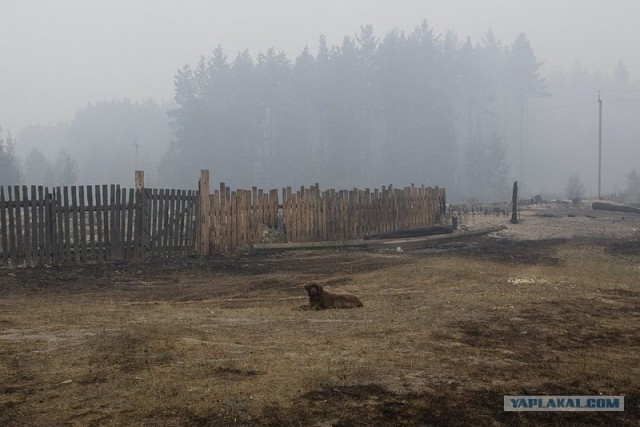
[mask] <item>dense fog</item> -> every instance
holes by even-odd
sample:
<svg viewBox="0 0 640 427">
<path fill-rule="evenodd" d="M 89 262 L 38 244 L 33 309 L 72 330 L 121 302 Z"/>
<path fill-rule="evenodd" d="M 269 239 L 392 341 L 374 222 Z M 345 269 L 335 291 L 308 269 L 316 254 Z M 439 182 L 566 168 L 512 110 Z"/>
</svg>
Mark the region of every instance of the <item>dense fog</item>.
<svg viewBox="0 0 640 427">
<path fill-rule="evenodd" d="M 595 196 L 597 188 L 599 115 L 598 95 L 602 101 L 602 182 L 604 194 L 638 202 L 640 155 L 640 84 L 621 59 L 606 72 L 592 71 L 589 66 L 577 63 L 567 70 L 543 73 L 542 62 L 524 32 L 512 40 L 499 40 L 490 30 L 478 41 L 451 31 L 438 34 L 425 20 L 409 31 L 398 29 L 379 34 L 371 25 L 364 25 L 335 45 L 319 35 L 318 43 L 290 56 L 276 46 L 252 56 L 248 50 L 228 51 L 216 44 L 195 63 L 175 64 L 174 100 L 152 99 L 140 102 L 123 99 L 100 99 L 80 109 L 70 120 L 51 125 L 34 123 L 16 131 L 4 128 L 0 136 L 0 185 L 19 184 L 55 185 L 113 183 L 132 186 L 134 169 L 144 169 L 149 187 L 195 188 L 200 169 L 210 169 L 213 181 L 244 188 L 256 185 L 264 189 L 319 183 L 322 188 L 377 187 L 388 184 L 403 186 L 411 183 L 446 187 L 449 200 L 508 200 L 512 181 L 517 179 L 526 198 L 541 193 L 545 198 Z"/>
</svg>

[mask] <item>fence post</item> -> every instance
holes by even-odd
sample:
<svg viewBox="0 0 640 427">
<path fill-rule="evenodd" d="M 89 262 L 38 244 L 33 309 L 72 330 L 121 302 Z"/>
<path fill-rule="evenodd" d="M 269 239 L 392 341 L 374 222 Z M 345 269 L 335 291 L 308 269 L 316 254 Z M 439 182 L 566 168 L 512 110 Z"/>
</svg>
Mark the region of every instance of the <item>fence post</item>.
<svg viewBox="0 0 640 427">
<path fill-rule="evenodd" d="M 203 256 L 209 255 L 210 210 L 209 187 L 209 170 L 201 170 L 201 175 L 199 183 L 199 204 L 198 211 L 197 234 L 197 251 L 198 255 Z"/>
<path fill-rule="evenodd" d="M 144 187 L 144 171 L 136 170 L 135 173 L 135 189 L 138 190 L 142 190 Z"/>
<path fill-rule="evenodd" d="M 151 201 L 149 194 L 145 188 L 144 175 L 144 171 L 140 170 L 135 170 L 135 187 L 139 205 L 136 209 L 140 219 L 139 250 L 139 257 L 144 260 L 150 252 L 150 241 L 151 219 L 150 205 Z"/>
<path fill-rule="evenodd" d="M 151 204 L 150 190 L 145 188 L 144 177 L 144 171 L 136 170 L 134 180 L 135 178 L 135 224 L 133 241 L 134 245 L 133 251 L 135 256 L 144 259 L 150 254 L 151 220 L 150 204 Z"/>
</svg>

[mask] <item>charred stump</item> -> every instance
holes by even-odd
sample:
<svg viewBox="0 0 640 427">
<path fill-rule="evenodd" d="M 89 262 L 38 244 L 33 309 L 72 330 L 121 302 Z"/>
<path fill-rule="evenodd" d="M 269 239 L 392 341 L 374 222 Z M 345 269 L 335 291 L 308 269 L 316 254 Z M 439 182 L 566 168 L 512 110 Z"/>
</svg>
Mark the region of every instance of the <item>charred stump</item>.
<svg viewBox="0 0 640 427">
<path fill-rule="evenodd" d="M 511 221 L 509 221 L 513 224 L 518 224 L 518 217 L 517 213 L 518 207 L 518 185 L 516 180 L 513 185 L 512 202 L 512 212 Z"/>
</svg>

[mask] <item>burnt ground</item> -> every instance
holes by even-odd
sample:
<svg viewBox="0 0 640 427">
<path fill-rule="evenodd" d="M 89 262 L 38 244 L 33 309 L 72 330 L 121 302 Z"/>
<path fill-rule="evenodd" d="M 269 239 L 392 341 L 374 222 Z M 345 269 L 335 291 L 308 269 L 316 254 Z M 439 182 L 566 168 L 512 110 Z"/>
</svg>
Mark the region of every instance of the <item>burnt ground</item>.
<svg viewBox="0 0 640 427">
<path fill-rule="evenodd" d="M 333 426 L 390 425 L 640 425 L 640 246 L 637 239 L 573 238 L 514 241 L 510 239 L 486 237 L 459 244 L 434 247 L 432 252 L 368 252 L 353 250 L 302 251 L 256 257 L 160 260 L 128 265 L 110 264 L 56 268 L 0 270 L 0 424 L 5 425 L 310 425 Z M 525 395 L 625 395 L 625 412 L 559 413 L 503 413 L 503 395 Z M 302 285 L 314 279 L 334 291 L 356 293 L 366 307 L 352 310 L 298 311 L 305 301 Z"/>
</svg>

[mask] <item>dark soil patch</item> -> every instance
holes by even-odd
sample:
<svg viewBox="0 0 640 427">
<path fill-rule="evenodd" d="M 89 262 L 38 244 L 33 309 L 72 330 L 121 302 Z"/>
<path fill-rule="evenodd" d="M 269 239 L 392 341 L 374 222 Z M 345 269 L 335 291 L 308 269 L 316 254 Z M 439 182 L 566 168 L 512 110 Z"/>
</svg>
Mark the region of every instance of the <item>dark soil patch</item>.
<svg viewBox="0 0 640 427">
<path fill-rule="evenodd" d="M 478 321 L 464 321 L 456 322 L 456 326 L 463 335 L 462 342 L 473 347 L 496 348 L 516 351 L 515 356 L 523 360 L 530 360 L 530 349 L 535 348 L 537 352 L 565 351 L 569 349 L 585 349 L 612 345 L 633 348 L 640 348 L 640 332 L 632 325 L 639 320 L 640 293 L 632 292 L 628 295 L 616 297 L 621 290 L 607 292 L 608 302 L 595 299 L 578 299 L 570 301 L 554 301 L 522 309 L 517 315 L 518 321 L 514 321 L 504 315 Z"/>
<path fill-rule="evenodd" d="M 232 377 L 236 376 L 241 377 L 245 376 L 249 377 L 259 375 L 262 373 L 255 370 L 247 370 L 229 367 L 215 367 L 211 373 L 218 376 L 228 377 Z"/>
<path fill-rule="evenodd" d="M 310 276 L 316 280 L 379 270 L 387 267 L 411 262 L 411 258 L 347 250 L 332 251 L 305 251 L 249 257 L 227 258 L 195 258 L 157 259 L 126 265 L 115 263 L 106 263 L 84 266 L 68 266 L 45 268 L 0 269 L 0 293 L 22 294 L 27 295 L 37 293 L 69 294 L 121 290 L 135 298 L 144 298 L 152 291 L 156 298 L 164 294 L 167 299 L 181 298 L 185 301 L 194 301 L 207 297 L 189 293 L 189 281 L 204 280 L 213 275 L 250 276 L 287 273 Z M 251 282 L 251 288 L 256 290 L 281 288 L 286 289 L 302 281 L 271 279 Z"/>
<path fill-rule="evenodd" d="M 632 239 L 630 240 L 626 240 L 615 242 L 609 243 L 605 248 L 605 253 L 609 254 L 626 255 L 631 255 L 640 256 L 640 239 Z"/>
<path fill-rule="evenodd" d="M 473 245 L 468 245 L 464 247 L 460 248 L 460 253 L 486 260 L 514 265 L 524 264 L 525 265 L 558 265 L 560 261 L 556 254 L 557 246 L 566 243 L 568 239 L 557 239 L 518 241 L 485 237 L 481 239 Z"/>
<path fill-rule="evenodd" d="M 531 413 L 502 411 L 504 395 L 532 395 L 549 394 L 570 395 L 574 391 L 567 387 L 541 390 L 472 390 L 442 390 L 426 393 L 396 394 L 377 384 L 366 384 L 325 388 L 306 393 L 298 398 L 292 409 L 273 406 L 267 408 L 258 424 L 271 426 L 280 425 L 325 425 L 339 427 L 371 425 L 382 426 L 452 426 L 484 425 L 549 426 L 579 425 L 590 426 L 613 425 L 635 425 L 640 413 L 638 405 L 633 404 L 640 396 L 639 392 L 626 396 L 626 412 L 583 412 L 577 413 L 543 412 Z"/>
</svg>

